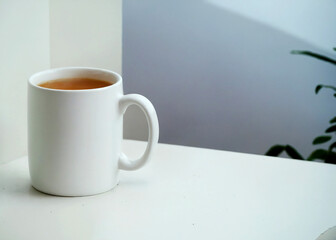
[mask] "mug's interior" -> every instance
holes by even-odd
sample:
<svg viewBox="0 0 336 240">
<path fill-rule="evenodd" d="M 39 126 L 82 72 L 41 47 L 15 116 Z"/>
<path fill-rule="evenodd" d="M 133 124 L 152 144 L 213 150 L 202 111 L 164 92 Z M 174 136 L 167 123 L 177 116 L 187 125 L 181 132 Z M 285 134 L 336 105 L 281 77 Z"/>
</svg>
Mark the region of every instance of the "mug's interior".
<svg viewBox="0 0 336 240">
<path fill-rule="evenodd" d="M 88 68 L 74 67 L 70 67 L 68 68 L 52 69 L 41 72 L 38 73 L 32 76 L 29 80 L 31 84 L 36 85 L 48 81 L 57 79 L 70 78 L 87 78 L 101 80 L 109 82 L 113 84 L 121 80 L 120 76 L 113 72 L 106 70 L 102 69 Z"/>
</svg>

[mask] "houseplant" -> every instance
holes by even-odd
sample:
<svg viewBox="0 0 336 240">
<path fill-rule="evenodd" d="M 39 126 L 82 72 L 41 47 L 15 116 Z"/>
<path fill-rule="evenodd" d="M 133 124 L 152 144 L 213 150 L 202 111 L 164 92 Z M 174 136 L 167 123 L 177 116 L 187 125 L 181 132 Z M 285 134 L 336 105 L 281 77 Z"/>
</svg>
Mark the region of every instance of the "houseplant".
<svg viewBox="0 0 336 240">
<path fill-rule="evenodd" d="M 304 158 L 293 146 L 289 145 L 273 145 L 266 153 L 266 155 L 271 156 L 278 156 L 284 152 L 290 157 L 294 159 L 311 160 L 321 160 L 327 163 L 331 163 L 336 164 L 336 141 L 335 137 L 336 129 L 336 115 L 329 121 L 329 125 L 325 131 L 322 135 L 316 137 L 312 142 L 312 144 L 317 146 L 325 143 L 329 143 L 328 148 L 318 148 L 313 151 L 307 158 Z M 308 51 L 294 50 L 290 53 L 295 54 L 304 55 L 336 65 L 336 60 L 320 54 L 314 52 Z M 315 93 L 317 94 L 323 89 L 328 89 L 332 91 L 335 98 L 336 98 L 336 86 L 318 84 L 315 89 Z M 336 47 L 332 49 L 336 52 Z"/>
</svg>

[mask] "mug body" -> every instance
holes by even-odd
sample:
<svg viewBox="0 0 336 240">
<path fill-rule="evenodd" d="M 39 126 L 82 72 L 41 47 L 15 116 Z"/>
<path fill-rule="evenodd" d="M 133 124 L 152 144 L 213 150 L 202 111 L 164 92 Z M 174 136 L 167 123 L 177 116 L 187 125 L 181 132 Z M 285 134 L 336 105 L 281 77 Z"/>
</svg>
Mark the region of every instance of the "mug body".
<svg viewBox="0 0 336 240">
<path fill-rule="evenodd" d="M 97 194 L 111 189 L 118 183 L 118 161 L 121 150 L 122 132 L 122 115 L 119 109 L 119 100 L 123 95 L 122 80 L 119 75 L 111 71 L 92 68 L 69 67 L 65 68 L 47 70 L 33 75 L 28 82 L 28 148 L 29 168 L 33 187 L 40 191 L 50 194 L 65 196 L 81 196 Z M 40 87 L 38 84 L 50 80 L 65 78 L 78 78 L 83 77 L 108 81 L 114 84 L 106 87 L 84 90 L 59 90 Z"/>
</svg>

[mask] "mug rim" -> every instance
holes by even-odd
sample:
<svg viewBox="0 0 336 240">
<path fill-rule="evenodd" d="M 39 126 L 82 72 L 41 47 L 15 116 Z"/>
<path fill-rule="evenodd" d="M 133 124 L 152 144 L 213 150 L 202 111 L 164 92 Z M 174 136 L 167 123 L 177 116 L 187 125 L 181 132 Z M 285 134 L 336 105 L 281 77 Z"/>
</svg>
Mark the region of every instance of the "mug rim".
<svg viewBox="0 0 336 240">
<path fill-rule="evenodd" d="M 78 92 L 89 92 L 106 90 L 115 87 L 119 86 L 122 82 L 122 77 L 117 73 L 113 71 L 107 69 L 91 67 L 78 67 L 70 66 L 72 67 L 67 67 L 53 68 L 47 69 L 37 72 L 29 77 L 28 82 L 32 87 L 34 87 L 38 88 L 42 90 L 58 92 L 67 92 L 71 93 Z M 62 89 L 57 89 L 47 88 L 39 86 L 33 82 L 34 79 L 43 75 L 44 75 L 59 71 L 63 71 L 61 70 L 82 70 L 97 71 L 109 74 L 114 76 L 116 80 L 116 82 L 108 86 L 104 87 L 95 88 L 87 89 L 78 89 L 74 90 Z"/>
</svg>

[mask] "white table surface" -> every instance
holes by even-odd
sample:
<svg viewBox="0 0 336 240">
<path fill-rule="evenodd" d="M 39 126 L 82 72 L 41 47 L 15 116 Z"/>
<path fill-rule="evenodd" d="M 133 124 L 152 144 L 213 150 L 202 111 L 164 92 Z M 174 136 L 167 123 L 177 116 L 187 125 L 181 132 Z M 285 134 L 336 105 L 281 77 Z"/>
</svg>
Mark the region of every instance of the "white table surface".
<svg viewBox="0 0 336 240">
<path fill-rule="evenodd" d="M 159 144 L 151 162 L 142 169 L 134 172 L 120 172 L 120 184 L 110 192 L 90 197 L 55 197 L 38 192 L 30 186 L 27 158 L 25 157 L 0 166 L 0 240 L 7 240 L 54 240 L 72 239 L 81 240 L 92 239 L 96 240 L 119 239 L 217 239 L 240 240 L 314 240 L 323 232 L 336 224 L 336 169 L 335 165 L 253 155 L 214 150 Z M 135 156 L 140 154 L 146 146 L 144 142 L 126 140 L 124 144 L 127 154 Z"/>
</svg>

